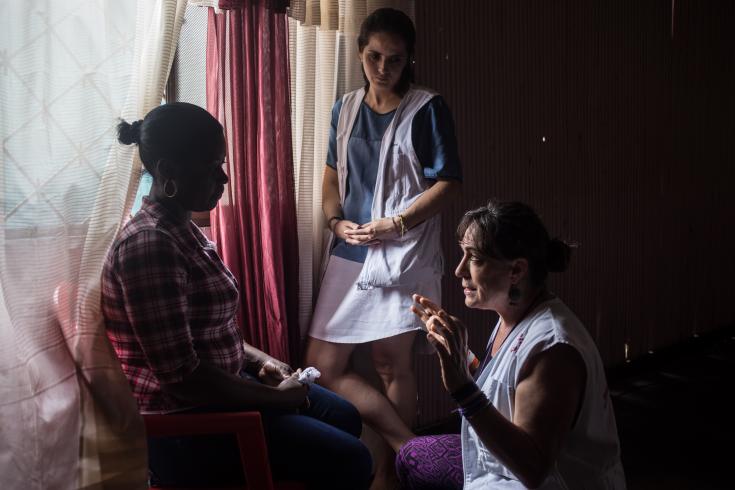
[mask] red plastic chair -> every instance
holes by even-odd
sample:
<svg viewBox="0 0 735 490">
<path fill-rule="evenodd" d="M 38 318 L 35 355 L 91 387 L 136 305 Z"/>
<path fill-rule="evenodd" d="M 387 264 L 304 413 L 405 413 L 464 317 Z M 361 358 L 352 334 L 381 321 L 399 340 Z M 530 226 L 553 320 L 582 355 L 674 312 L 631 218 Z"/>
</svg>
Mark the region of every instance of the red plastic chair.
<svg viewBox="0 0 735 490">
<path fill-rule="evenodd" d="M 181 436 L 211 434 L 234 433 L 237 439 L 242 465 L 246 479 L 245 490 L 306 490 L 305 484 L 299 482 L 281 481 L 273 482 L 269 464 L 266 442 L 260 412 L 243 412 L 200 414 L 173 414 L 157 415 L 151 414 L 143 415 L 148 437 Z M 161 487 L 150 487 L 159 490 L 186 490 L 182 488 Z"/>
</svg>

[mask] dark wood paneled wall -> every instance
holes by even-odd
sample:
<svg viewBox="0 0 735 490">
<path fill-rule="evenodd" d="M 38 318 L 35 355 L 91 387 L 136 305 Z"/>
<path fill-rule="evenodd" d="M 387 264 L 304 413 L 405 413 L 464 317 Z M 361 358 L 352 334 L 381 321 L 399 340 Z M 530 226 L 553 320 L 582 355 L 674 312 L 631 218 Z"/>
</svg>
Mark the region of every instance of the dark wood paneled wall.
<svg viewBox="0 0 735 490">
<path fill-rule="evenodd" d="M 465 173 L 463 197 L 444 214 L 444 241 L 447 266 L 444 288 L 444 305 L 471 325 L 471 348 L 481 354 L 494 319 L 490 314 L 466 310 L 458 283 L 451 272 L 459 257 L 453 230 L 462 212 L 493 197 L 526 201 L 537 208 L 552 234 L 579 243 L 569 271 L 551 278 L 550 285 L 578 315 L 594 337 L 607 367 L 634 359 L 687 338 L 733 322 L 735 259 L 733 187 L 735 183 L 735 2 L 728 0 L 567 0 L 563 1 L 493 0 L 416 0 L 417 47 L 416 62 L 417 81 L 442 93 L 453 110 Z M 421 415 L 418 423 L 429 423 L 447 415 L 450 405 L 438 384 L 435 359 L 429 357 L 418 359 Z"/>
</svg>

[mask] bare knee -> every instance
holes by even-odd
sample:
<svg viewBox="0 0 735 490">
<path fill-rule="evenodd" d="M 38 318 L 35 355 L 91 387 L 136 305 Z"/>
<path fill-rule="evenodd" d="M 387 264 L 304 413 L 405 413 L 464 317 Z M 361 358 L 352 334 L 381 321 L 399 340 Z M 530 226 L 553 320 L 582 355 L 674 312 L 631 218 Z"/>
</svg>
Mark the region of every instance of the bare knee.
<svg viewBox="0 0 735 490">
<path fill-rule="evenodd" d="M 375 369 L 378 375 L 385 384 L 387 385 L 391 384 L 397 380 L 406 379 L 413 377 L 413 371 L 410 363 L 394 363 L 387 361 L 375 361 Z"/>
<path fill-rule="evenodd" d="M 409 378 L 413 376 L 411 349 L 398 349 L 391 345 L 380 344 L 376 343 L 373 347 L 372 352 L 372 358 L 375 370 L 383 382 L 387 385 L 404 378 Z"/>
<path fill-rule="evenodd" d="M 397 371 L 394 365 L 388 362 L 380 360 L 374 358 L 373 362 L 374 362 L 375 371 L 383 382 L 385 384 L 389 384 L 393 382 Z"/>
</svg>

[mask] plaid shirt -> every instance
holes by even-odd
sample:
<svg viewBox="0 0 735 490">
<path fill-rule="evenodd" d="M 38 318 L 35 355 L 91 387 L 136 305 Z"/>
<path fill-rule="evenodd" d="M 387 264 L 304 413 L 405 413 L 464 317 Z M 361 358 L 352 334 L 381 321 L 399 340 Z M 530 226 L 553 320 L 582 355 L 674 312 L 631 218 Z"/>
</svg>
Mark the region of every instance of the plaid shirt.
<svg viewBox="0 0 735 490">
<path fill-rule="evenodd" d="M 235 320 L 238 298 L 237 282 L 219 257 L 212 244 L 193 223 L 180 224 L 171 219 L 166 208 L 145 198 L 142 208 L 123 228 L 110 251 L 103 269 L 102 284 L 102 306 L 107 332 L 142 412 L 171 412 L 191 407 L 161 390 L 161 384 L 178 383 L 196 368 L 201 360 L 235 374 L 244 366 L 243 338 Z"/>
</svg>

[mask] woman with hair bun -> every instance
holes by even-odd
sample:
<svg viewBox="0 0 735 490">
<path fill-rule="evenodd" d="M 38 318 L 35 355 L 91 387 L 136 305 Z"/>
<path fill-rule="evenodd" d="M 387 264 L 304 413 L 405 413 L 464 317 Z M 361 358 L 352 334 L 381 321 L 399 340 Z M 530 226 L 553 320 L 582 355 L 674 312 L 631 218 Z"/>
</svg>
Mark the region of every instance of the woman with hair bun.
<svg viewBox="0 0 735 490">
<path fill-rule="evenodd" d="M 166 413 L 259 410 L 262 416 L 272 470 L 276 478 L 302 481 L 316 489 L 367 488 L 371 481 L 372 461 L 367 448 L 360 442 L 361 418 L 353 405 L 318 385 L 309 387 L 290 366 L 245 343 L 235 316 L 239 300 L 237 283 L 211 243 L 191 220 L 192 211 L 210 211 L 218 203 L 228 179 L 223 168 L 226 152 L 223 127 L 204 109 L 188 103 L 171 103 L 156 107 L 143 120 L 132 123 L 121 122 L 117 130 L 121 144 L 136 144 L 143 164 L 153 177 L 152 187 L 140 210 L 125 224 L 112 246 L 102 272 L 102 306 L 107 332 L 142 413 Z M 242 486 L 243 478 L 238 447 L 233 435 L 195 437 L 151 438 L 148 442 L 151 483 L 155 486 L 197 487 Z"/>
<path fill-rule="evenodd" d="M 491 201 L 488 205 L 465 213 L 458 227 L 458 237 L 463 256 L 454 274 L 461 279 L 467 307 L 495 311 L 500 317 L 491 334 L 483 362 L 474 379 L 467 366 L 467 330 L 461 321 L 424 296 L 415 295 L 412 310 L 428 328 L 427 338 L 437 349 L 444 386 L 458 405 L 462 419 L 461 434 L 415 438 L 402 447 L 396 459 L 397 472 L 405 489 L 521 489 L 526 488 L 559 489 L 625 489 L 625 484 L 615 420 L 601 358 L 591 336 L 571 310 L 545 286 L 548 273 L 565 271 L 570 258 L 570 247 L 561 240 L 551 238 L 537 214 L 524 203 Z"/>
</svg>

